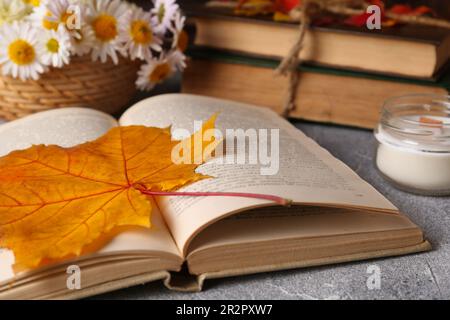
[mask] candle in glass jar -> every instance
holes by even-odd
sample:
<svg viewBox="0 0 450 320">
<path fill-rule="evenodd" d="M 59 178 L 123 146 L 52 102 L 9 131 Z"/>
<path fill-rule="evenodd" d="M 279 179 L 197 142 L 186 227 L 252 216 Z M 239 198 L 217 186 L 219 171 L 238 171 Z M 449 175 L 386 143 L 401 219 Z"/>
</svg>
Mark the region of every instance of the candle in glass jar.
<svg viewBox="0 0 450 320">
<path fill-rule="evenodd" d="M 400 187 L 409 191 L 431 195 L 443 195 L 450 194 L 450 123 L 448 97 L 442 97 L 426 95 L 413 95 L 393 99 L 387 102 L 383 111 L 382 119 L 376 130 L 375 135 L 379 143 L 375 162 L 378 169 L 383 175 Z"/>
</svg>

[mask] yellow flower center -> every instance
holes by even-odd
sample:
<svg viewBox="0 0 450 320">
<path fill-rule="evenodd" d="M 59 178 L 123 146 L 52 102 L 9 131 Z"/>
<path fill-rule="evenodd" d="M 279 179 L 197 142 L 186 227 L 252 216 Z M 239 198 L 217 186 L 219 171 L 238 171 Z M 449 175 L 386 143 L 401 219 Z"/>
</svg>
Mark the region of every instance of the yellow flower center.
<svg viewBox="0 0 450 320">
<path fill-rule="evenodd" d="M 60 18 L 61 23 L 65 24 L 67 28 L 67 23 L 69 19 L 70 18 L 74 15 L 68 12 L 64 12 Z"/>
<path fill-rule="evenodd" d="M 153 36 L 152 31 L 149 26 L 147 22 L 141 20 L 137 20 L 132 22 L 130 32 L 131 36 L 134 41 L 135 42 L 139 44 L 148 44 L 152 42 Z"/>
<path fill-rule="evenodd" d="M 188 33 L 183 30 L 179 33 L 178 38 L 177 47 L 181 52 L 185 52 L 188 46 L 189 40 Z"/>
<path fill-rule="evenodd" d="M 150 82 L 154 83 L 158 83 L 164 80 L 170 75 L 171 71 L 171 69 L 168 63 L 163 63 L 156 66 L 153 71 L 149 76 L 149 78 Z"/>
<path fill-rule="evenodd" d="M 94 20 L 92 25 L 97 38 L 102 41 L 107 42 L 112 40 L 117 37 L 118 33 L 117 28 L 117 21 L 115 17 L 108 15 L 104 14 L 99 16 Z"/>
<path fill-rule="evenodd" d="M 35 60 L 36 54 L 34 47 L 26 41 L 20 39 L 11 43 L 8 48 L 8 53 L 9 59 L 13 62 L 18 65 L 26 65 L 30 64 Z"/>
<path fill-rule="evenodd" d="M 40 0 L 23 0 L 23 2 L 27 4 L 32 6 L 37 7 L 40 5 Z"/>
<path fill-rule="evenodd" d="M 64 24 L 67 29 L 68 26 L 67 24 L 70 17 L 71 19 L 72 15 L 72 14 L 68 12 L 64 12 L 60 17 L 58 22 L 52 16 L 51 12 L 47 12 L 46 15 L 43 20 L 43 27 L 48 30 L 57 30 L 58 27 L 60 23 Z"/>
<path fill-rule="evenodd" d="M 58 53 L 60 47 L 59 42 L 55 39 L 53 38 L 49 40 L 46 45 L 48 51 L 52 53 Z"/>
<path fill-rule="evenodd" d="M 57 30 L 58 26 L 58 22 L 54 21 L 55 20 L 52 16 L 51 12 L 47 12 L 45 17 L 43 18 L 42 25 L 45 29 L 50 30 Z"/>
</svg>

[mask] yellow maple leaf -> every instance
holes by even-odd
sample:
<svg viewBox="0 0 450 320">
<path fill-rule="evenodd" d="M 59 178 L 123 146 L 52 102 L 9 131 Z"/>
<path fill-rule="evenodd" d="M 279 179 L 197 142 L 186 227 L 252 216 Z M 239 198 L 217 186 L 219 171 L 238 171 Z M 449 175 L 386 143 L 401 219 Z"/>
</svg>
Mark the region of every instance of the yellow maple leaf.
<svg viewBox="0 0 450 320">
<path fill-rule="evenodd" d="M 0 247 L 11 249 L 15 253 L 15 271 L 37 267 L 47 261 L 58 261 L 68 257 L 80 255 L 84 248 L 117 227 L 130 226 L 151 227 L 151 201 L 141 191 L 170 191 L 207 177 L 194 172 L 199 164 L 173 164 L 171 157 L 172 149 L 181 142 L 172 139 L 169 127 L 164 129 L 136 126 L 115 128 L 95 141 L 69 148 L 38 145 L 25 150 L 13 152 L 6 156 L 0 158 Z M 203 131 L 214 128 L 215 116 L 205 123 Z M 213 139 L 203 143 L 203 150 L 212 144 L 218 142 Z M 197 133 L 192 136 L 199 138 Z"/>
</svg>

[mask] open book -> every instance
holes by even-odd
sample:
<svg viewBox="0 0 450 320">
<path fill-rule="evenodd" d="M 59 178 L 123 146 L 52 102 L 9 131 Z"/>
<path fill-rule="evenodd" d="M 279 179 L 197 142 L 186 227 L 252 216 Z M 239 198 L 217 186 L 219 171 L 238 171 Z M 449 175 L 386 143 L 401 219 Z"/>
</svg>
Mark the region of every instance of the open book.
<svg viewBox="0 0 450 320">
<path fill-rule="evenodd" d="M 429 243 L 424 240 L 422 231 L 373 188 L 345 165 L 275 113 L 267 109 L 228 101 L 182 94 L 172 94 L 150 98 L 133 106 L 117 121 L 109 115 L 88 109 L 70 108 L 44 112 L 0 126 L 0 155 L 5 155 L 14 150 L 26 148 L 33 144 L 55 144 L 67 147 L 95 139 L 115 126 L 139 125 L 178 128 L 194 131 L 194 120 L 207 120 L 213 113 L 218 113 L 217 126 L 223 132 L 229 128 L 280 129 L 280 165 L 277 175 L 260 175 L 261 165 L 221 164 L 216 157 L 200 167 L 197 171 L 214 177 L 182 188 L 181 191 L 213 191 L 246 192 L 276 195 L 293 200 L 295 205 L 289 208 L 276 206 L 268 201 L 248 198 L 212 197 L 161 197 L 153 199 L 152 229 L 135 228 L 116 235 L 103 247 L 91 254 L 84 255 L 75 260 L 67 261 L 14 275 L 11 267 L 14 261 L 13 252 L 0 249 L 0 298 L 80 298 L 163 278 L 168 288 L 184 290 L 200 290 L 205 279 L 318 265 L 411 253 L 430 249 Z M 67 267 L 76 264 L 81 270 L 81 290 L 67 289 Z"/>
</svg>

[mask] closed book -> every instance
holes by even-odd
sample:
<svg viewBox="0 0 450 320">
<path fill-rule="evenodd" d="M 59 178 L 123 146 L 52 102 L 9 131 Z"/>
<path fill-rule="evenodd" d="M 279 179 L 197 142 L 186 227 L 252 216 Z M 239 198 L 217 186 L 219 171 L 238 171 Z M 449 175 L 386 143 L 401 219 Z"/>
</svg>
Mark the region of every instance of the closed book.
<svg viewBox="0 0 450 320">
<path fill-rule="evenodd" d="M 450 56 L 450 29 L 408 24 L 398 25 L 391 27 L 384 27 L 380 30 L 368 30 L 367 26 L 359 27 L 349 26 L 338 23 L 322 26 L 314 26 L 307 32 L 303 49 L 299 57 L 311 64 L 318 64 L 338 68 L 367 71 L 372 73 L 391 74 L 416 78 L 436 78 L 441 69 L 447 62 Z M 195 24 L 197 31 L 195 41 L 196 45 L 249 55 L 279 59 L 287 55 L 294 43 L 298 33 L 298 23 L 273 22 L 270 17 L 253 16 L 247 17 L 234 15 L 230 8 L 219 8 L 208 6 L 206 1 L 190 0 L 184 0 L 181 4 L 191 22 Z M 437 2 L 433 1 L 426 4 L 431 6 L 445 18 L 448 13 L 442 10 L 446 2 L 448 7 L 450 3 L 446 0 Z"/>
<path fill-rule="evenodd" d="M 367 128 L 374 128 L 378 122 L 380 110 L 385 100 L 393 96 L 418 93 L 441 94 L 447 94 L 450 87 L 450 72 L 444 73 L 437 82 L 379 75 L 324 67 L 303 65 L 299 68 L 300 76 L 296 101 L 296 109 L 290 113 L 291 117 L 295 118 Z M 274 71 L 278 62 L 274 60 L 237 55 L 214 50 L 204 50 L 194 49 L 189 52 L 191 59 L 183 77 L 182 92 L 235 100 L 271 108 L 279 114 L 283 112 L 283 107 L 288 86 L 288 78 L 276 75 Z"/>
</svg>

